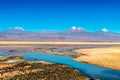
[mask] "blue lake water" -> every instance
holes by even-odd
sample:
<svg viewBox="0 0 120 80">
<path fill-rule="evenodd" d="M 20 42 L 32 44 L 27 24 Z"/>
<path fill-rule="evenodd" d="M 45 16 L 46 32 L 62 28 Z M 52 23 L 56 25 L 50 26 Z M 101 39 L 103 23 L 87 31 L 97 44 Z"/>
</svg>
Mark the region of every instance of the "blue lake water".
<svg viewBox="0 0 120 80">
<path fill-rule="evenodd" d="M 30 61 L 41 61 L 39 60 L 50 62 L 64 64 L 69 66 L 78 70 L 90 78 L 97 78 L 103 80 L 120 80 L 120 70 L 116 70 L 108 68 L 107 68 L 100 66 L 89 64 L 81 62 L 78 62 L 72 59 L 71 57 L 67 56 L 50 54 L 44 53 L 33 52 L 30 52 L 23 54 L 23 58 Z"/>
<path fill-rule="evenodd" d="M 1 52 L 0 51 L 0 56 L 6 56 L 6 54 Z"/>
</svg>

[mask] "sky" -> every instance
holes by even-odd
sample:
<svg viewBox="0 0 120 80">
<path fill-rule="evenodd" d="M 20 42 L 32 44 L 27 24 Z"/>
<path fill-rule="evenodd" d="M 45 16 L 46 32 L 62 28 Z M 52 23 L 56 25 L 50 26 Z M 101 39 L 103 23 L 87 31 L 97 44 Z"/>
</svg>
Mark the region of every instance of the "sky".
<svg viewBox="0 0 120 80">
<path fill-rule="evenodd" d="M 85 30 L 94 31 L 101 30 L 102 28 L 106 28 L 112 31 L 120 32 L 120 0 L 0 0 L 0 30 L 2 30 L 6 29 L 10 27 L 15 27 L 17 26 L 22 27 L 26 30 L 63 30 L 71 28 L 72 26 L 76 26 L 81 27 L 87 29 Z"/>
</svg>

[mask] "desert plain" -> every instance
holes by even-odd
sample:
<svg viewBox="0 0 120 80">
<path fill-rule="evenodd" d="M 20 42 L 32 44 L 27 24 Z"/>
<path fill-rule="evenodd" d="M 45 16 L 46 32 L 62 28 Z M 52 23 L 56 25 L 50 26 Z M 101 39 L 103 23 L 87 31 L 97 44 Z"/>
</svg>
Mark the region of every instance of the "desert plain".
<svg viewBox="0 0 120 80">
<path fill-rule="evenodd" d="M 9 77 L 5 79 L 11 79 L 15 78 L 25 79 L 25 77 L 26 74 L 27 74 L 27 78 L 26 79 L 30 79 L 29 78 L 28 76 L 33 74 L 37 75 L 37 73 L 41 74 L 43 77 L 40 79 L 48 80 L 39 72 L 42 72 L 43 73 L 45 69 L 49 69 L 50 71 L 50 73 L 48 70 L 48 74 L 46 74 L 49 78 L 51 75 L 51 70 L 54 73 L 54 70 L 59 70 L 57 68 L 58 66 L 60 71 L 61 70 L 66 69 L 67 72 L 65 72 L 62 74 L 59 71 L 55 73 L 54 75 L 56 75 L 53 80 L 58 78 L 59 79 L 64 79 L 59 77 L 61 76 L 56 76 L 59 74 L 64 75 L 65 74 L 68 72 L 67 67 L 66 65 L 54 64 L 48 63 L 43 61 L 39 62 L 36 64 L 36 62 L 30 63 L 32 62 L 27 62 L 25 65 L 18 67 L 15 66 L 19 64 L 19 63 L 26 62 L 20 56 L 26 52 L 39 52 L 53 54 L 62 55 L 66 55 L 71 57 L 75 60 L 80 62 L 84 62 L 90 64 L 92 64 L 109 68 L 120 70 L 120 42 L 53 42 L 29 41 L 0 41 L 0 52 L 2 52 L 8 54 L 8 56 L 6 57 L 2 57 L 0 60 L 0 73 L 5 72 L 5 68 L 7 72 L 5 73 L 8 75 L 0 75 L 0 78 L 3 80 L 4 77 Z M 81 79 L 85 80 L 88 80 L 88 78 L 84 75 L 79 72 L 76 72 L 76 70 L 72 69 L 69 66 L 68 69 L 72 70 L 74 73 L 75 71 L 74 79 L 81 80 Z M 28 73 L 24 73 L 24 71 L 21 71 L 21 68 L 26 69 L 27 72 Z M 54 69 L 53 71 L 50 66 L 54 66 Z M 19 72 L 20 70 L 20 74 L 16 74 L 15 72 Z M 29 73 L 32 69 L 32 74 L 29 74 Z M 43 66 L 47 66 L 45 68 L 41 67 Z M 13 75 L 9 74 L 11 73 L 15 74 Z M 12 59 L 11 56 L 14 56 Z M 82 76 L 77 76 L 77 75 L 81 75 Z M 38 71 L 35 70 L 39 69 L 38 70 Z M 72 75 L 72 73 L 69 74 Z M 73 80 L 73 78 L 70 79 Z M 37 79 L 35 80 L 40 80 L 38 79 Z M 34 68 L 37 67 L 36 69 Z M 19 77 L 24 77 L 22 78 Z M 35 65 L 33 65 L 34 63 Z M 43 74 L 45 75 L 45 73 Z M 34 77 L 36 77 L 35 75 Z M 66 76 L 65 78 L 67 78 Z M 63 67 L 64 66 L 66 67 Z M 12 68 L 13 67 L 15 68 Z M 41 68 L 38 68 L 39 67 Z M 81 77 L 83 78 L 80 78 Z"/>
</svg>

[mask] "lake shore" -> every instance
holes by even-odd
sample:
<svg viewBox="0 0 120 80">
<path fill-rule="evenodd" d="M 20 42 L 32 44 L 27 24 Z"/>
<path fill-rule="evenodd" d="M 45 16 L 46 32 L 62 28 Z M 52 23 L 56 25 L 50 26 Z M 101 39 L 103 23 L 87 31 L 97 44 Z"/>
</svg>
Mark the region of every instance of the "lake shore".
<svg viewBox="0 0 120 80">
<path fill-rule="evenodd" d="M 52 63 L 44 62 L 39 62 L 41 61 L 37 62 L 36 61 L 34 62 L 35 61 L 31 62 L 27 61 L 27 62 L 21 59 L 19 58 L 21 57 L 17 57 L 15 58 L 14 56 L 14 60 L 11 56 L 11 58 L 9 57 L 5 59 L 7 59 L 8 60 L 4 60 L 1 64 L 0 62 L 0 80 L 17 80 L 15 79 L 20 80 L 24 79 L 27 80 L 29 79 L 34 80 L 44 80 L 42 79 L 46 80 L 50 79 L 55 80 L 69 80 L 67 79 L 72 80 L 89 80 L 89 78 L 84 75 L 77 70 L 73 69 L 72 68 L 65 65 Z M 14 61 L 14 63 L 9 62 L 10 60 Z"/>
<path fill-rule="evenodd" d="M 119 55 L 120 51 L 119 52 L 120 48 L 120 43 L 118 42 L 32 42 L 34 43 L 27 41 L 29 42 L 19 42 L 21 43 L 15 41 L 1 42 L 0 40 L 0 46 L 1 44 L 0 48 L 1 52 L 4 52 L 10 55 L 21 55 L 26 52 L 40 52 L 52 54 L 62 55 L 66 55 L 71 57 L 75 60 L 81 62 L 90 63 L 88 64 L 93 64 L 106 67 L 109 68 L 120 70 L 119 63 L 120 62 L 119 59 L 120 53 Z M 3 65 L 3 67 L 10 64 L 17 63 L 13 60 L 8 61 L 9 64 L 7 64 L 7 63 Z M 37 63 L 47 64 L 49 63 L 47 63 L 43 61 L 44 62 L 39 62 Z M 2 64 L 1 65 L 2 67 Z"/>
</svg>

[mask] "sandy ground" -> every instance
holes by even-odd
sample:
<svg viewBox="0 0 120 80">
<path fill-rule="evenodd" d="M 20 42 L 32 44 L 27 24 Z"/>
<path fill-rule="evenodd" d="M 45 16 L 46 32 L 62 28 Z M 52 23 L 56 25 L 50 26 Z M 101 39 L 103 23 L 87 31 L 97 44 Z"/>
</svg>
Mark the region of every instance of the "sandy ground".
<svg viewBox="0 0 120 80">
<path fill-rule="evenodd" d="M 33 41 L 0 41 L 0 44 L 62 44 L 66 45 L 77 44 L 75 45 L 80 44 L 88 44 L 95 45 L 99 45 L 112 44 L 120 44 L 120 42 L 47 42 Z"/>
<path fill-rule="evenodd" d="M 84 49 L 78 49 L 74 51 L 77 53 L 85 54 L 79 57 L 75 58 L 75 60 L 80 61 L 87 62 L 91 64 L 96 64 L 102 66 L 111 68 L 115 69 L 119 69 L 120 71 L 120 46 L 110 46 L 112 47 L 98 48 Z"/>
<path fill-rule="evenodd" d="M 0 46 L 0 48 L 33 48 L 35 46 L 26 46 L 18 45 L 20 46 L 14 45 L 15 46 L 11 45 L 7 45 L 5 46 Z"/>
</svg>

